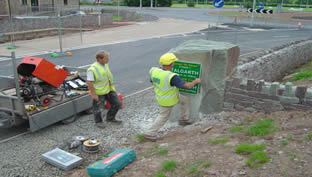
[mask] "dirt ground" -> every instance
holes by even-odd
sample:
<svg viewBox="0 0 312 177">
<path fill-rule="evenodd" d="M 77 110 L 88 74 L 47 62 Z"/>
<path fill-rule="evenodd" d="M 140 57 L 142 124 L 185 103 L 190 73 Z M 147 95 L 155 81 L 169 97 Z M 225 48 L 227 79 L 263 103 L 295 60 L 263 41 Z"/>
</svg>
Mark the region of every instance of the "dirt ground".
<svg viewBox="0 0 312 177">
<path fill-rule="evenodd" d="M 118 173 L 113 177 L 208 177 L 234 177 L 238 176 L 247 177 L 307 177 L 312 176 L 312 111 L 292 111 L 290 112 L 278 112 L 270 114 L 241 112 L 228 112 L 222 114 L 222 121 L 217 124 L 209 124 L 187 131 L 180 129 L 167 135 L 163 139 L 156 142 L 143 142 L 133 141 L 130 145 L 126 145 L 121 148 L 130 148 L 134 149 L 137 155 L 137 159 Z M 251 155 L 237 153 L 235 150 L 239 144 L 263 144 L 267 147 L 263 150 L 269 157 L 269 161 L 258 166 L 251 166 L 247 165 L 247 161 L 251 159 Z M 270 119 L 274 120 L 274 131 L 264 136 L 251 136 L 246 134 L 246 130 L 260 120 L 265 120 Z M 64 176 L 88 176 L 84 168 L 79 170 L 73 170 Z M 176 166 L 173 171 L 165 170 L 163 164 L 168 160 L 175 163 Z M 238 127 L 242 127 L 241 131 L 237 132 L 233 131 Z M 203 131 L 209 127 L 213 128 L 205 133 Z"/>
<path fill-rule="evenodd" d="M 267 114 L 260 112 L 224 112 L 211 115 L 215 123 L 203 123 L 198 125 L 191 129 L 179 127 L 177 130 L 165 135 L 162 139 L 155 142 L 142 141 L 142 139 L 133 137 L 129 144 L 126 144 L 118 148 L 131 148 L 136 152 L 137 158 L 136 160 L 114 175 L 114 177 L 312 177 L 312 111 L 286 111 Z M 261 159 L 255 160 L 259 164 L 247 163 L 254 158 L 252 154 L 236 152 L 237 148 L 243 144 L 254 145 L 264 145 L 265 147 L 262 151 L 267 155 L 267 162 L 261 162 Z M 264 135 L 255 136 L 248 134 L 248 130 L 255 126 L 258 122 L 265 120 L 273 120 L 271 132 Z M 86 167 L 81 167 L 81 169 L 75 169 L 68 172 L 63 176 L 70 177 L 87 177 Z M 301 85 L 312 86 L 312 81 L 308 80 L 294 81 L 294 85 Z M 292 71 L 295 73 L 302 68 L 306 68 L 307 64 Z M 286 82 L 289 78 L 285 77 Z"/>
</svg>

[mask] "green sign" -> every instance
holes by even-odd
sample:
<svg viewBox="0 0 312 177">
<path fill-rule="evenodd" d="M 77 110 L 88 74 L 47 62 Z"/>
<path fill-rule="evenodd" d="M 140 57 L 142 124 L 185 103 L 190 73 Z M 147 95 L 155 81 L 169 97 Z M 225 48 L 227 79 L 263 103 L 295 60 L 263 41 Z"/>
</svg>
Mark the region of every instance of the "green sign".
<svg viewBox="0 0 312 177">
<path fill-rule="evenodd" d="M 171 71 L 178 74 L 183 80 L 187 82 L 191 82 L 197 78 L 200 78 L 201 68 L 201 64 L 195 63 L 186 62 L 182 61 L 178 61 L 176 62 L 175 62 L 174 66 Z M 186 93 L 193 94 L 197 94 L 199 89 L 199 85 L 197 83 L 193 88 L 189 89 L 179 88 L 180 91 Z"/>
</svg>

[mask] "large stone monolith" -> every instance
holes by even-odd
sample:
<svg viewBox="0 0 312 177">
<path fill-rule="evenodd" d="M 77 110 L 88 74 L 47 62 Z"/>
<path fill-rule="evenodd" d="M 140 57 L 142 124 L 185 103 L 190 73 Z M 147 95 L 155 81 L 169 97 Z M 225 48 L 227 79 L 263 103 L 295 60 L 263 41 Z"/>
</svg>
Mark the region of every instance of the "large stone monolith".
<svg viewBox="0 0 312 177">
<path fill-rule="evenodd" d="M 201 64 L 201 76 L 200 93 L 196 95 L 183 94 L 188 96 L 190 100 L 190 119 L 196 120 L 199 116 L 199 112 L 205 113 L 205 114 L 222 111 L 223 107 L 224 94 L 225 84 L 225 80 L 234 73 L 238 60 L 240 52 L 239 46 L 229 43 L 204 40 L 191 40 L 185 42 L 177 47 L 170 50 L 173 53 L 178 57 L 180 61 L 192 62 Z M 177 111 L 173 111 L 173 117 L 179 117 L 179 111 L 175 110 Z"/>
</svg>

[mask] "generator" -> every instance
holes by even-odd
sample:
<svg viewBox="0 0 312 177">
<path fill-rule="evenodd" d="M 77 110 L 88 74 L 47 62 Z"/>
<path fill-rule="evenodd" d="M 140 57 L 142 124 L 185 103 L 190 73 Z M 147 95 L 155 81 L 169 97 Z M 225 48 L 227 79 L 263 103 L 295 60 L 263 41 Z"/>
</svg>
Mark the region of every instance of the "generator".
<svg viewBox="0 0 312 177">
<path fill-rule="evenodd" d="M 92 99 L 88 92 L 87 85 L 83 80 L 86 78 L 86 69 L 67 66 L 59 66 L 52 63 L 44 58 L 28 56 L 23 58 L 19 64 L 15 65 L 15 55 L 12 51 L 12 55 L 6 57 L 12 58 L 14 77 L 4 76 L 0 76 L 0 128 L 9 128 L 13 126 L 18 126 L 28 120 L 30 131 L 34 132 L 48 126 L 60 121 L 67 123 L 74 121 L 79 113 L 84 111 L 88 112 L 92 106 Z"/>
</svg>

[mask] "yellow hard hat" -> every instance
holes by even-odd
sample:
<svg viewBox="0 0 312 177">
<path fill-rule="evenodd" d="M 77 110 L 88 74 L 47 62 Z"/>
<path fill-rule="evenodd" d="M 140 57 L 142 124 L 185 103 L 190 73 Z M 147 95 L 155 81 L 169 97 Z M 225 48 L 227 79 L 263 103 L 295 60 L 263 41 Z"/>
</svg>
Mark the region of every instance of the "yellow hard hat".
<svg viewBox="0 0 312 177">
<path fill-rule="evenodd" d="M 169 65 L 176 61 L 178 61 L 178 58 L 172 53 L 167 53 L 163 55 L 162 55 L 159 60 L 159 64 L 162 65 Z"/>
</svg>

